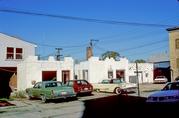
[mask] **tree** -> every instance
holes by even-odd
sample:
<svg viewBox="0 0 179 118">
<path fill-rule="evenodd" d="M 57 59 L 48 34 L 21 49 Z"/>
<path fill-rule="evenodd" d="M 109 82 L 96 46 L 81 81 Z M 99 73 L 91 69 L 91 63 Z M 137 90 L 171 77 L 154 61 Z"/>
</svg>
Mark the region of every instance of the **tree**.
<svg viewBox="0 0 179 118">
<path fill-rule="evenodd" d="M 142 59 L 139 59 L 135 60 L 135 63 L 145 63 L 146 61 Z"/>
<path fill-rule="evenodd" d="M 110 58 L 114 58 L 116 60 L 119 56 L 120 58 L 120 54 L 118 52 L 112 51 L 107 51 L 101 55 L 101 57 L 103 60 L 107 58 L 107 57 Z"/>
</svg>

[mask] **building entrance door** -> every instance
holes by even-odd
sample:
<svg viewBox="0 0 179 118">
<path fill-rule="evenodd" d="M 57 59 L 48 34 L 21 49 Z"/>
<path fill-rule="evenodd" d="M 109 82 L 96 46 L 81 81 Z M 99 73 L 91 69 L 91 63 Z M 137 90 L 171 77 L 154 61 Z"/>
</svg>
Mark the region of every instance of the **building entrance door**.
<svg viewBox="0 0 179 118">
<path fill-rule="evenodd" d="M 70 71 L 68 70 L 63 70 L 62 73 L 62 81 L 65 85 L 67 81 L 70 80 Z"/>
</svg>

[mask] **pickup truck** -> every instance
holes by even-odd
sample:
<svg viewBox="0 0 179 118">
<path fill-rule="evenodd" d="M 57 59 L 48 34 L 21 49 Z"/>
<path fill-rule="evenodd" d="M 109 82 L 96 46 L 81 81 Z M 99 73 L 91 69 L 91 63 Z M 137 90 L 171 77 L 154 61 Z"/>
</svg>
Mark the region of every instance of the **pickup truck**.
<svg viewBox="0 0 179 118">
<path fill-rule="evenodd" d="M 47 100 L 52 99 L 66 98 L 69 97 L 76 97 L 76 93 L 75 93 L 73 88 L 71 87 L 64 86 L 61 82 L 55 81 L 41 81 L 43 82 L 38 82 L 32 87 L 34 88 L 28 88 L 27 87 L 26 92 L 28 95 L 29 99 L 34 98 L 41 98 L 42 100 L 42 102 L 47 102 Z"/>
<path fill-rule="evenodd" d="M 103 80 L 101 83 L 91 84 L 93 85 L 93 89 L 97 91 L 98 92 L 112 92 L 117 94 L 121 94 L 125 92 L 125 93 L 128 92 L 135 92 L 137 89 L 137 85 L 133 83 L 127 83 L 123 81 L 120 79 L 107 79 Z"/>
</svg>

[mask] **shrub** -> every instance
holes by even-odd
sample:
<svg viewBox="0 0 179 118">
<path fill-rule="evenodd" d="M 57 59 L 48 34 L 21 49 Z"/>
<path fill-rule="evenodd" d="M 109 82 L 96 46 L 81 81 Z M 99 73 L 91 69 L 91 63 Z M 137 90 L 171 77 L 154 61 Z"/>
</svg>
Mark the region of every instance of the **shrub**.
<svg viewBox="0 0 179 118">
<path fill-rule="evenodd" d="M 26 92 L 24 91 L 16 91 L 12 93 L 11 96 L 13 98 L 26 98 L 27 96 Z"/>
</svg>

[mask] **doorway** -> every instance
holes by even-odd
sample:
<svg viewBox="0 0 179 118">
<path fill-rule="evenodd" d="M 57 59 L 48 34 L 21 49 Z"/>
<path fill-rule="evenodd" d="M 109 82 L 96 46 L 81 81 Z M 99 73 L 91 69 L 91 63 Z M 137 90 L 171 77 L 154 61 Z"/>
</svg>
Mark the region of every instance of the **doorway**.
<svg viewBox="0 0 179 118">
<path fill-rule="evenodd" d="M 42 71 L 42 81 L 56 81 L 56 71 Z"/>
<path fill-rule="evenodd" d="M 125 80 L 125 71 L 123 70 L 116 70 L 116 78 L 120 79 Z"/>
<path fill-rule="evenodd" d="M 62 70 L 62 81 L 65 85 L 67 81 L 70 80 L 70 71 L 68 70 Z"/>
</svg>

